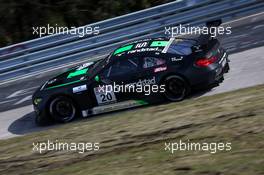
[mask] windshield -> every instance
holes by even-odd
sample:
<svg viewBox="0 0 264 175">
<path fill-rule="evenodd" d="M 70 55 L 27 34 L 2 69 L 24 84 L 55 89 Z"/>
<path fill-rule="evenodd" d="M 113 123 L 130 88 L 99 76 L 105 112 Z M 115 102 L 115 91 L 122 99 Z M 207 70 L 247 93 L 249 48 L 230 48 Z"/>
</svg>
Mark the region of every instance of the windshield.
<svg viewBox="0 0 264 175">
<path fill-rule="evenodd" d="M 88 77 L 92 77 L 97 74 L 98 74 L 98 72 L 102 70 L 108 63 L 110 59 L 110 56 L 112 55 L 108 55 L 107 57 L 98 61 L 94 64 L 92 66 L 88 71 L 87 74 Z"/>
<path fill-rule="evenodd" d="M 169 53 L 181 55 L 190 55 L 192 52 L 192 46 L 194 46 L 197 42 L 194 40 L 182 39 L 178 39 L 176 38 L 172 43 L 169 48 L 167 52 Z"/>
</svg>

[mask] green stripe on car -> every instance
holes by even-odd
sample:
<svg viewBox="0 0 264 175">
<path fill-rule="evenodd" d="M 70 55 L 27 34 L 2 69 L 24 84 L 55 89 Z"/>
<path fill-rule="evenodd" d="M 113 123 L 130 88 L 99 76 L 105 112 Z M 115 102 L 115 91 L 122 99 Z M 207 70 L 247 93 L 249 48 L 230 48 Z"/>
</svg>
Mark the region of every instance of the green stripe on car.
<svg viewBox="0 0 264 175">
<path fill-rule="evenodd" d="M 75 81 L 74 81 L 66 83 L 53 86 L 46 88 L 47 89 L 51 89 L 61 87 L 72 84 L 84 81 L 85 80 L 77 80 Z"/>
<path fill-rule="evenodd" d="M 121 52 L 127 51 L 132 49 L 133 45 L 126 45 L 128 46 L 124 46 L 115 50 L 114 55 L 118 54 L 119 53 L 123 53 Z"/>
<path fill-rule="evenodd" d="M 166 41 L 153 41 L 150 46 L 153 47 L 163 47 L 168 46 L 166 45 L 170 42 Z"/>
<path fill-rule="evenodd" d="M 88 68 L 84 68 L 86 69 L 77 70 L 73 72 L 69 73 L 70 74 L 66 77 L 69 78 L 70 78 L 81 75 L 86 74 L 86 73 L 88 70 Z"/>
</svg>

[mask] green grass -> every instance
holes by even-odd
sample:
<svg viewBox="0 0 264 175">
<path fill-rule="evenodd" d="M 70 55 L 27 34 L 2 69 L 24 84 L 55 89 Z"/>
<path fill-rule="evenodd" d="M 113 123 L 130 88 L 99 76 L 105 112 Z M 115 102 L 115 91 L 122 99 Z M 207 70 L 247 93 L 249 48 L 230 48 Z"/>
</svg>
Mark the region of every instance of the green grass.
<svg viewBox="0 0 264 175">
<path fill-rule="evenodd" d="M 132 174 L 147 175 L 164 174 L 172 175 L 176 174 L 189 175 L 197 174 L 206 175 L 234 174 L 241 175 L 260 175 L 264 173 L 264 85 L 258 86 L 217 95 L 212 96 L 186 100 L 182 102 L 165 104 L 153 106 L 98 116 L 64 125 L 46 131 L 34 133 L 24 136 L 0 141 L 0 174 L 42 174 L 91 175 L 122 175 Z M 35 142 L 47 141 L 48 139 L 52 141 L 58 140 L 64 142 L 100 142 L 100 150 L 81 154 L 74 152 L 58 152 L 52 151 L 41 154 L 32 152 L 32 143 Z M 204 151 L 176 151 L 173 155 L 164 149 L 164 142 L 179 142 L 179 140 L 187 141 L 189 139 L 193 142 L 232 142 L 232 151 L 219 151 L 214 154 Z"/>
</svg>

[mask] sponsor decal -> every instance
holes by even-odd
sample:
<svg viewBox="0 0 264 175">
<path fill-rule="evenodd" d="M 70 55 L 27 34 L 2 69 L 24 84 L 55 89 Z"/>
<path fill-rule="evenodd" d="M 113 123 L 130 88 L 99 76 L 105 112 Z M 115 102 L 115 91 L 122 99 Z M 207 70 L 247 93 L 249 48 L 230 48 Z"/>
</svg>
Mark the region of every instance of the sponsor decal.
<svg viewBox="0 0 264 175">
<path fill-rule="evenodd" d="M 183 57 L 183 56 L 180 57 L 176 58 L 178 57 L 173 57 L 172 56 L 171 61 L 175 62 L 176 61 L 182 61 Z"/>
<path fill-rule="evenodd" d="M 201 52 L 203 50 L 199 47 L 202 47 L 199 45 L 193 45 L 195 46 L 191 46 L 193 47 L 195 51 L 193 52 Z"/>
<path fill-rule="evenodd" d="M 73 93 L 76 93 L 81 92 L 87 90 L 87 85 L 83 85 L 79 86 L 73 88 Z"/>
<path fill-rule="evenodd" d="M 145 105 L 149 104 L 145 101 L 143 100 L 129 100 L 127 101 L 121 102 L 99 106 L 95 107 L 90 110 L 86 110 L 82 111 L 83 118 L 84 117 L 86 117 L 90 115 L 103 113 L 108 112 L 124 109 Z"/>
<path fill-rule="evenodd" d="M 132 50 L 127 52 L 129 54 L 136 53 L 145 52 L 156 51 L 160 51 L 158 50 L 162 51 L 158 48 L 160 47 L 155 47 L 157 48 L 144 48 Z"/>
<path fill-rule="evenodd" d="M 142 48 L 142 47 L 146 47 L 148 44 L 148 42 L 142 42 L 144 43 L 140 43 L 136 44 L 135 49 Z"/>
<path fill-rule="evenodd" d="M 147 79 L 141 80 L 140 78 L 137 82 L 126 84 L 127 85 L 134 85 L 135 87 L 135 85 L 139 86 L 143 86 L 148 85 L 156 84 L 156 80 L 154 76 L 153 77 L 152 79 Z"/>
<path fill-rule="evenodd" d="M 167 70 L 167 66 L 163 66 L 165 67 L 159 67 L 154 69 L 154 73 L 155 73 Z"/>
<path fill-rule="evenodd" d="M 115 51 L 113 54 L 119 56 L 125 52 L 128 51 L 127 54 L 137 53 L 142 52 L 159 51 L 161 51 L 163 50 L 158 48 L 162 47 L 166 47 L 169 43 L 169 41 L 165 41 L 161 40 L 153 41 L 149 44 L 148 40 L 140 40 L 145 42 L 135 43 L 135 47 L 134 44 L 130 44 L 117 49 Z M 134 49 L 133 47 L 134 45 Z"/>
</svg>

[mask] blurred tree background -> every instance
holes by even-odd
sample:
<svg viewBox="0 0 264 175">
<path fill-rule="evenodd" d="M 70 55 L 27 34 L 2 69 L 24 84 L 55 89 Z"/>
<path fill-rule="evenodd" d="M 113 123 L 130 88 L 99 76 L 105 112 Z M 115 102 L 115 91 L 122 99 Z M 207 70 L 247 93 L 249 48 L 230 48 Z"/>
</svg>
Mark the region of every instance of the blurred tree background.
<svg viewBox="0 0 264 175">
<path fill-rule="evenodd" d="M 62 26 L 73 27 L 81 26 L 98 21 L 122 15 L 147 8 L 169 2 L 170 0 L 0 0 L 0 47 L 32 39 L 38 35 L 32 35 L 33 30 L 32 27 L 43 26 L 48 26 L 46 24 Z"/>
</svg>

